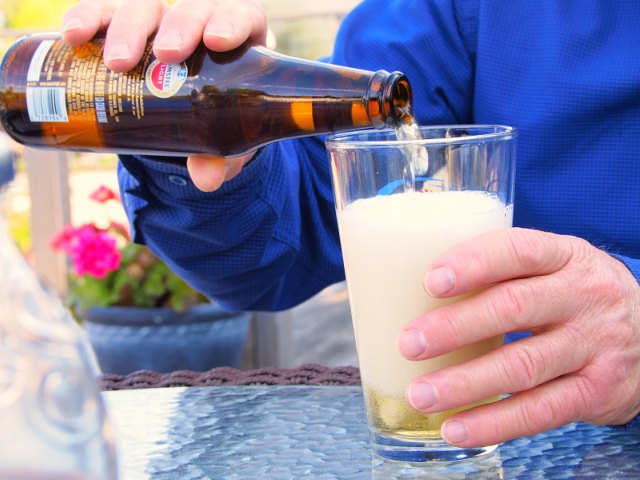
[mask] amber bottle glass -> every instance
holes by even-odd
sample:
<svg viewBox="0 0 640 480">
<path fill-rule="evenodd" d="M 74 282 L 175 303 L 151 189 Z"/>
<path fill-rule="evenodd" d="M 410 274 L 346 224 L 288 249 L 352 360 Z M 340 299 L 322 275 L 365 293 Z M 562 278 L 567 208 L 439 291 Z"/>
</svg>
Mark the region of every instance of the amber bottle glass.
<svg viewBox="0 0 640 480">
<path fill-rule="evenodd" d="M 0 118 L 7 133 L 17 141 L 28 146 L 71 150 L 176 154 L 208 153 L 229 156 L 242 154 L 279 139 L 372 127 L 396 126 L 411 120 L 411 89 L 407 78 L 399 72 L 372 72 L 337 66 L 285 56 L 262 47 L 246 45 L 228 53 L 214 53 L 201 46 L 182 64 L 162 64 L 154 58 L 150 43 L 142 60 L 136 68 L 127 73 L 112 73 L 102 61 L 104 39 L 99 37 L 84 45 L 73 47 L 64 44 L 58 35 L 43 34 L 26 37 L 17 41 L 6 54 L 0 67 Z"/>
</svg>

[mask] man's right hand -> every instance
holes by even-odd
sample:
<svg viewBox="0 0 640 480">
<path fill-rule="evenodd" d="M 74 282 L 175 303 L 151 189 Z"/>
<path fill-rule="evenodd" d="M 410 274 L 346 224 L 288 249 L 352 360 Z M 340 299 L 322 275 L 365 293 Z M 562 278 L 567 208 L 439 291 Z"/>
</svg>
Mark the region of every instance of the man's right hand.
<svg viewBox="0 0 640 480">
<path fill-rule="evenodd" d="M 63 39 L 72 46 L 88 41 L 99 31 L 107 29 L 104 55 L 107 66 L 113 71 L 120 72 L 128 71 L 140 62 L 147 40 L 156 32 L 154 40 L 154 55 L 163 63 L 179 63 L 189 57 L 201 42 L 213 51 L 227 51 L 236 48 L 251 38 L 256 44 L 265 44 L 267 29 L 266 16 L 258 0 L 180 0 L 170 6 L 163 0 L 125 0 L 119 5 L 110 0 L 82 0 L 64 13 L 62 25 Z M 187 167 L 194 184 L 203 191 L 215 191 L 224 181 L 234 177 L 251 158 L 253 153 L 237 157 L 227 158 L 208 155 L 190 156 L 187 161 Z"/>
</svg>

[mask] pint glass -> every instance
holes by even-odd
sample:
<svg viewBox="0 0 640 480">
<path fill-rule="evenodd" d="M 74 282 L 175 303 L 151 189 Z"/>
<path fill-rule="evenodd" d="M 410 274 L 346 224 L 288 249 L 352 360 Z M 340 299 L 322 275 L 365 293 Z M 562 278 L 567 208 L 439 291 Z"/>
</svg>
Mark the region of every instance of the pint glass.
<svg viewBox="0 0 640 480">
<path fill-rule="evenodd" d="M 436 414 L 423 414 L 414 410 L 404 399 L 404 392 L 413 379 L 432 371 L 470 360 L 498 348 L 503 342 L 502 336 L 491 338 L 436 358 L 420 361 L 408 361 L 396 350 L 395 341 L 404 324 L 426 312 L 462 298 L 438 299 L 430 297 L 423 288 L 423 278 L 431 263 L 449 248 L 484 232 L 512 226 L 516 131 L 510 127 L 473 125 L 446 127 L 420 127 L 418 140 L 398 140 L 393 130 L 364 131 L 333 135 L 326 142 L 330 159 L 338 220 L 357 349 L 373 451 L 383 457 L 412 462 L 469 458 L 489 452 L 495 447 L 464 449 L 452 447 L 441 439 L 440 430 L 442 423 L 453 413 L 475 405 Z M 493 397 L 479 403 L 493 402 L 499 398 Z"/>
</svg>

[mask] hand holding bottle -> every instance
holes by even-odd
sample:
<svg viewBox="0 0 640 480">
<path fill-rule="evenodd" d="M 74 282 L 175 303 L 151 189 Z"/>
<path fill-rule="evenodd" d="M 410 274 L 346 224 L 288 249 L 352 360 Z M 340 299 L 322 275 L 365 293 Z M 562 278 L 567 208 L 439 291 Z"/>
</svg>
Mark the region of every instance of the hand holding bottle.
<svg viewBox="0 0 640 480">
<path fill-rule="evenodd" d="M 170 6 L 163 0 L 126 0 L 119 5 L 110 0 L 82 0 L 65 13 L 62 23 L 63 39 L 70 44 L 76 45 L 86 42 L 102 29 L 107 29 L 104 58 L 109 68 L 122 73 L 132 68 L 141 60 L 148 37 L 157 31 L 154 41 L 154 54 L 162 63 L 178 63 L 190 56 L 201 42 L 213 51 L 226 51 L 234 49 L 250 38 L 257 44 L 265 44 L 267 25 L 265 13 L 257 0 L 180 0 Z M 231 158 L 208 155 L 190 156 L 187 161 L 187 167 L 194 184 L 203 191 L 214 191 L 226 180 L 233 178 L 252 157 L 252 153 Z"/>
<path fill-rule="evenodd" d="M 236 176 L 252 156 L 247 154 L 278 140 L 358 129 L 404 125 L 412 120 L 412 93 L 408 78 L 400 72 L 371 71 L 296 58 L 266 49 L 250 38 L 253 33 L 261 40 L 264 36 L 264 17 L 261 13 L 249 14 L 259 7 L 247 0 L 228 5 L 231 12 L 241 4 L 248 5 L 236 26 L 215 16 L 194 0 L 181 0 L 171 9 L 158 3 L 147 21 L 139 22 L 139 6 L 132 11 L 127 2 L 117 9 L 110 3 L 84 0 L 64 16 L 64 36 L 53 33 L 22 37 L 9 48 L 0 65 L 0 119 L 9 135 L 18 142 L 36 148 L 52 148 L 125 154 L 154 153 L 173 163 L 171 156 L 188 157 L 187 166 L 197 187 L 207 191 L 215 190 L 226 180 Z M 197 36 L 187 36 L 186 31 L 170 25 L 188 21 L 189 14 L 202 20 L 195 25 Z M 229 34 L 208 35 L 211 22 Z M 207 47 L 219 40 L 221 44 L 217 52 Z M 188 2 L 197 10 L 177 9 Z M 194 14 L 201 7 L 201 15 Z"/>
</svg>

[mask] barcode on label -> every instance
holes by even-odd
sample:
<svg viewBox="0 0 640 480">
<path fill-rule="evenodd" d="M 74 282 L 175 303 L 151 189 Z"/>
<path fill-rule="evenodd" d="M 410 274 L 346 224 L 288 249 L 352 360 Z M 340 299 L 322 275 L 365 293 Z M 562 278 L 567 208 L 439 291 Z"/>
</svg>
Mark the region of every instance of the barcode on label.
<svg viewBox="0 0 640 480">
<path fill-rule="evenodd" d="M 28 87 L 26 90 L 27 108 L 29 117 L 32 122 L 69 122 L 66 108 L 65 87 Z"/>
</svg>

